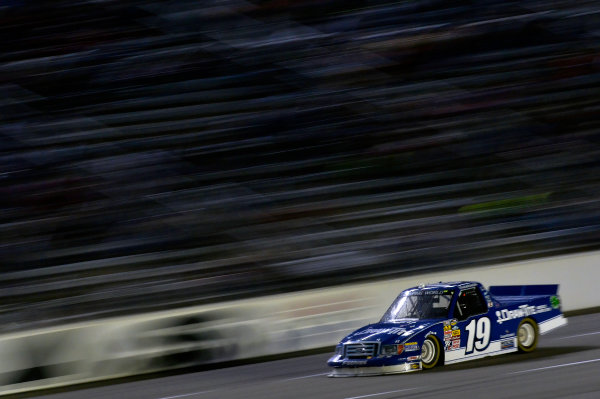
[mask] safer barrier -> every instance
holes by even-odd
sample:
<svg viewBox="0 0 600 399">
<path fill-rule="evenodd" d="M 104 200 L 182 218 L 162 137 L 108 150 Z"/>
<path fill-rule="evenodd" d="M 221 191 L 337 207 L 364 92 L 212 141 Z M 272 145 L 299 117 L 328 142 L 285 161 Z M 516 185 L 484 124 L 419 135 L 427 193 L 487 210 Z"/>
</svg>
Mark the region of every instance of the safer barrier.
<svg viewBox="0 0 600 399">
<path fill-rule="evenodd" d="M 559 293 L 563 301 L 563 311 L 567 311 L 600 306 L 600 292 L 594 287 L 600 276 L 598 265 L 600 251 L 485 267 L 443 271 L 363 284 L 358 284 L 181 309 L 151 313 L 130 317 L 114 318 L 0 336 L 0 395 L 163 370 L 172 368 L 257 357 L 334 345 L 341 336 L 359 326 L 378 319 L 395 296 L 403 289 L 420 283 L 459 280 L 478 280 L 486 285 L 519 284 L 560 284 Z"/>
</svg>

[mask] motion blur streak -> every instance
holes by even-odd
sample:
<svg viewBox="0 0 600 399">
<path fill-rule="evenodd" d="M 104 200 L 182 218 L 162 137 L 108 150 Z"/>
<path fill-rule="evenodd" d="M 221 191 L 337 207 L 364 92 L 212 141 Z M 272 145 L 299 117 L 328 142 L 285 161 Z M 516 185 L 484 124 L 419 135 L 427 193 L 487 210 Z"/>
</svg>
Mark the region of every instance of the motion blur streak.
<svg viewBox="0 0 600 399">
<path fill-rule="evenodd" d="M 407 273 L 510 260 L 597 248 L 600 232 L 598 127 L 600 6 L 594 1 L 417 0 L 397 2 L 352 0 L 302 1 L 183 0 L 175 1 L 10 0 L 0 3 L 0 255 L 0 332 L 14 332 L 70 322 L 328 286 Z"/>
<path fill-rule="evenodd" d="M 592 359 L 590 360 L 582 361 L 557 365 L 538 368 L 527 370 L 520 371 L 512 373 L 513 374 L 518 374 L 545 370 L 564 367 L 580 365 L 588 364 L 589 363 L 600 362 L 600 359 Z"/>
<path fill-rule="evenodd" d="M 199 395 L 210 392 L 214 392 L 212 391 L 201 391 L 199 392 L 193 392 L 193 393 L 177 395 L 164 397 L 158 398 L 159 399 L 173 399 L 191 396 Z"/>
<path fill-rule="evenodd" d="M 407 389 L 402 389 L 398 390 L 383 392 L 358 396 L 345 398 L 346 399 L 357 399 L 375 396 L 384 395 L 392 393 L 396 393 L 401 392 L 413 390 L 418 388 L 405 388 Z"/>
</svg>

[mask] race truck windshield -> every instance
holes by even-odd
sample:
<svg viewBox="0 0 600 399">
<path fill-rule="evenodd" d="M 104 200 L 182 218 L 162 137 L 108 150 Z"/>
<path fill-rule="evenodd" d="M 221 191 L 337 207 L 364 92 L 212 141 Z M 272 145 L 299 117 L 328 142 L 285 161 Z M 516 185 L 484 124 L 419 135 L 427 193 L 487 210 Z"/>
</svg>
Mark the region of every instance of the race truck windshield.
<svg viewBox="0 0 600 399">
<path fill-rule="evenodd" d="M 380 322 L 392 322 L 404 319 L 434 319 L 447 318 L 450 304 L 454 291 L 452 290 L 410 290 L 400 294 L 388 309 L 382 318 Z"/>
</svg>

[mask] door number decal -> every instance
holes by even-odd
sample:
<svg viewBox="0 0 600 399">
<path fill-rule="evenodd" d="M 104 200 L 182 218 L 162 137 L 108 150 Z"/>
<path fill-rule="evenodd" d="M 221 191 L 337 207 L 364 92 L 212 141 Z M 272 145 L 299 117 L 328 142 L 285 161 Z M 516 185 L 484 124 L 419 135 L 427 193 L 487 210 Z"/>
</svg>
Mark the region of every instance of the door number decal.
<svg viewBox="0 0 600 399">
<path fill-rule="evenodd" d="M 491 323 L 489 317 L 480 317 L 482 318 L 472 320 L 464 329 L 468 332 L 468 336 L 465 354 L 471 354 L 474 350 L 479 351 L 484 351 L 488 346 L 490 341 L 491 327 Z"/>
</svg>

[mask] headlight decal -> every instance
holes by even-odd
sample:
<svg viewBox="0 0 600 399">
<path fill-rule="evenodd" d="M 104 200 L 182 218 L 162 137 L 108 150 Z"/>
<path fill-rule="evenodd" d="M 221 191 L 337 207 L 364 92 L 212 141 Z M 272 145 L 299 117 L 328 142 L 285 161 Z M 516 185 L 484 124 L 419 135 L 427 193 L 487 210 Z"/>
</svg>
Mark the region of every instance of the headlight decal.
<svg viewBox="0 0 600 399">
<path fill-rule="evenodd" d="M 381 348 L 381 354 L 386 356 L 399 355 L 403 353 L 404 349 L 404 345 L 383 345 Z"/>
</svg>

